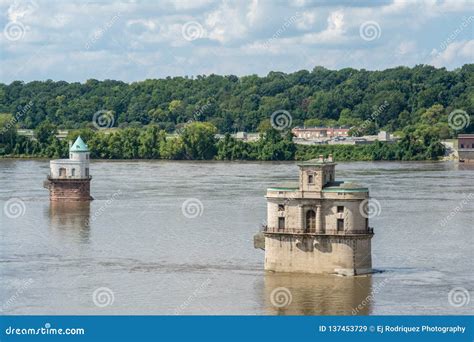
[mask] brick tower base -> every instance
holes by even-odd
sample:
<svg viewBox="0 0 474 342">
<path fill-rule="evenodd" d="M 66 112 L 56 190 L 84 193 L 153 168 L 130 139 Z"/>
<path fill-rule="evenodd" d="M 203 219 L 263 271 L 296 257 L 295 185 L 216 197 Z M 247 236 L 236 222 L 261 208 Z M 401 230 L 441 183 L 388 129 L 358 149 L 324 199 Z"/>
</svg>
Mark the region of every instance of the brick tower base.
<svg viewBox="0 0 474 342">
<path fill-rule="evenodd" d="M 50 194 L 50 201 L 90 201 L 94 199 L 90 195 L 90 186 L 91 178 L 83 179 L 56 179 L 48 177 L 49 179 L 44 182 L 44 187 L 49 190 Z"/>
</svg>

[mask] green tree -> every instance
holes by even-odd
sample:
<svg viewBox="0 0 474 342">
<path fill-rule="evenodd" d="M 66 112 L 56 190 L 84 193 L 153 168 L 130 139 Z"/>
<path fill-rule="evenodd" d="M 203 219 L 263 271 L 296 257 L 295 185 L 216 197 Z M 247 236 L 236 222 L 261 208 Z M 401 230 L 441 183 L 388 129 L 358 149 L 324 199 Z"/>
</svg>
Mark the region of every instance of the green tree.
<svg viewBox="0 0 474 342">
<path fill-rule="evenodd" d="M 185 126 L 181 137 L 184 145 L 184 148 L 187 158 L 195 160 L 202 159 L 213 159 L 216 153 L 216 140 L 215 135 L 217 131 L 216 127 L 209 123 L 205 122 L 193 122 Z"/>
<path fill-rule="evenodd" d="M 46 144 L 53 136 L 54 138 L 57 133 L 57 126 L 52 123 L 48 121 L 45 121 L 38 125 L 34 132 L 34 134 L 36 138 L 41 144 Z"/>
<path fill-rule="evenodd" d="M 257 158 L 260 160 L 293 160 L 295 155 L 296 147 L 292 140 L 293 137 L 290 131 L 283 135 L 278 131 L 274 129 L 269 129 L 260 135 L 260 139 L 257 143 Z"/>
<path fill-rule="evenodd" d="M 159 158 L 160 154 L 159 150 L 160 148 L 160 140 L 161 140 L 159 128 L 155 124 L 147 127 L 145 131 L 140 135 L 140 143 L 139 152 L 140 158 L 155 159 Z"/>
<path fill-rule="evenodd" d="M 163 140 L 160 144 L 160 155 L 163 159 L 167 159 L 178 160 L 183 159 L 185 154 L 184 145 L 182 140 L 180 136 L 175 138 L 171 138 Z"/>
</svg>

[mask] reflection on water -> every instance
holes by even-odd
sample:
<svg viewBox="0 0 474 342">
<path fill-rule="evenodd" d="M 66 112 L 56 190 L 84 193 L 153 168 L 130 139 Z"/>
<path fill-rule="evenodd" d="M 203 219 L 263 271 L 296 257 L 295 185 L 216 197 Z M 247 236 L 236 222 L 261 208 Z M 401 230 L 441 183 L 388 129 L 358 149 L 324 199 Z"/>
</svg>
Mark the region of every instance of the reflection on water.
<svg viewBox="0 0 474 342">
<path fill-rule="evenodd" d="M 296 274 L 265 272 L 264 280 L 265 296 L 265 306 L 266 314 L 271 315 L 366 315 L 371 312 L 371 300 L 368 300 L 372 290 L 372 275 L 353 277 L 346 277 L 327 275 Z"/>
<path fill-rule="evenodd" d="M 456 170 L 465 171 L 474 171 L 474 163 L 455 163 L 454 166 Z"/>
<path fill-rule="evenodd" d="M 51 230 L 60 235 L 68 236 L 75 241 L 83 243 L 88 243 L 90 236 L 90 228 L 89 224 L 90 218 L 90 201 L 63 202 L 51 201 L 49 207 L 48 216 Z"/>
</svg>

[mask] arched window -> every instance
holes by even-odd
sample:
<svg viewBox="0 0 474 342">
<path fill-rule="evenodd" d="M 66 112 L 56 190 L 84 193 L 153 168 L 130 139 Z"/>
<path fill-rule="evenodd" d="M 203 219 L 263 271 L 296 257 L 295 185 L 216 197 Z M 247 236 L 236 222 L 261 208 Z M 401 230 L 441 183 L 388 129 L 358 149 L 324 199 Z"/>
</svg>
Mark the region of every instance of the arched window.
<svg viewBox="0 0 474 342">
<path fill-rule="evenodd" d="M 314 184 L 314 176 L 312 175 L 308 175 L 308 184 Z"/>
<path fill-rule="evenodd" d="M 314 210 L 308 210 L 306 213 L 306 225 L 305 230 L 308 231 L 315 230 L 316 228 L 316 214 Z"/>
<path fill-rule="evenodd" d="M 60 169 L 59 167 L 59 177 L 66 177 L 66 169 L 61 167 Z"/>
<path fill-rule="evenodd" d="M 71 172 L 71 176 L 73 176 L 74 178 L 75 174 L 75 168 L 72 168 Z"/>
</svg>

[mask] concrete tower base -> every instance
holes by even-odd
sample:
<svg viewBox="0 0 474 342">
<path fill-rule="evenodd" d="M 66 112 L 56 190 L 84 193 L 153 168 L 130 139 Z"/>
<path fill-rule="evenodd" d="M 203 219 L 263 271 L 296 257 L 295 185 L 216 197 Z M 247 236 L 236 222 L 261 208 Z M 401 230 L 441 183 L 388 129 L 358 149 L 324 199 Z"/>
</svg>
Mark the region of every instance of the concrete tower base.
<svg viewBox="0 0 474 342">
<path fill-rule="evenodd" d="M 50 201 L 90 201 L 94 199 L 90 195 L 90 187 L 91 177 L 84 179 L 56 179 L 48 177 L 48 179 L 44 183 L 44 187 L 49 190 L 50 194 Z"/>
<path fill-rule="evenodd" d="M 372 273 L 371 250 L 371 241 L 372 235 L 346 236 L 301 235 L 279 234 L 265 234 L 265 270 L 280 272 L 327 273 L 346 275 L 349 276 Z"/>
</svg>

